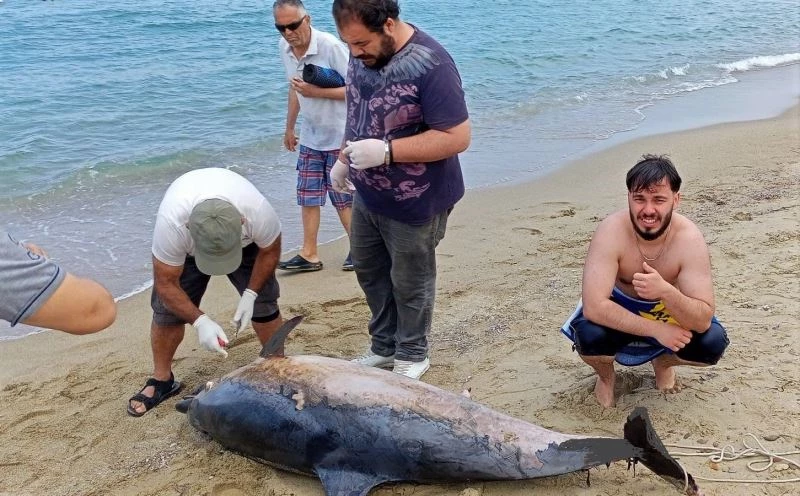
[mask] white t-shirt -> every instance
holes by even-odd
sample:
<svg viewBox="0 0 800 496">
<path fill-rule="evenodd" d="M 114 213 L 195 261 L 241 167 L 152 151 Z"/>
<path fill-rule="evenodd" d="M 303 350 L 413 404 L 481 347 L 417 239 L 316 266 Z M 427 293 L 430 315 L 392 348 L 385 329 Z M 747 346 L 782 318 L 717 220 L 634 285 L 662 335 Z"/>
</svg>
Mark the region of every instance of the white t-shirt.
<svg viewBox="0 0 800 496">
<path fill-rule="evenodd" d="M 196 205 L 208 199 L 219 199 L 227 201 L 235 207 L 244 218 L 242 226 L 242 247 L 254 242 L 258 247 L 264 248 L 272 244 L 281 233 L 281 225 L 276 213 L 266 198 L 245 178 L 230 170 L 219 168 L 206 168 L 191 171 L 180 176 L 168 188 L 158 210 L 153 237 L 152 253 L 160 261 L 171 266 L 184 266 L 186 255 L 194 255 L 194 243 L 187 227 L 190 214 Z"/>
<path fill-rule="evenodd" d="M 297 93 L 300 105 L 300 114 L 302 118 L 299 141 L 301 145 L 320 151 L 335 150 L 341 148 L 345 124 L 346 112 L 345 101 L 326 98 L 307 98 Z M 288 82 L 295 77 L 302 78 L 303 67 L 308 63 L 334 69 L 344 78 L 347 74 L 349 54 L 345 45 L 331 34 L 312 28 L 309 47 L 299 61 L 292 51 L 291 47 L 282 36 L 279 43 L 281 58 L 285 68 Z"/>
</svg>

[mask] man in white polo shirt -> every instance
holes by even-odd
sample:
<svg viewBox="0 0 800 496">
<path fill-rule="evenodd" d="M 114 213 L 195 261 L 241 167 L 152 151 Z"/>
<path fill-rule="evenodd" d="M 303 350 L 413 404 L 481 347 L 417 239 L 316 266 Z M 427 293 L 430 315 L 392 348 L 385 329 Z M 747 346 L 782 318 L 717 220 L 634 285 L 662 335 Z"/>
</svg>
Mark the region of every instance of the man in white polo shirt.
<svg viewBox="0 0 800 496">
<path fill-rule="evenodd" d="M 337 160 L 343 137 L 345 122 L 345 94 L 344 79 L 347 70 L 348 52 L 345 46 L 333 35 L 311 27 L 311 19 L 301 0 L 276 0 L 273 6 L 275 26 L 282 36 L 279 43 L 279 50 L 289 83 L 287 119 L 283 145 L 290 151 L 295 151 L 299 143 L 297 191 L 297 201 L 300 206 L 304 233 L 302 249 L 294 258 L 280 263 L 279 268 L 288 271 L 315 271 L 323 268 L 317 250 L 317 241 L 321 212 L 328 194 L 345 230 L 349 235 L 352 200 L 351 194 L 334 191 L 331 185 L 330 172 Z M 303 81 L 303 71 L 306 65 L 313 65 L 341 80 L 338 87 L 318 81 L 313 82 Z M 299 139 L 295 132 L 296 120 L 301 113 L 302 119 Z M 349 254 L 342 266 L 342 270 L 353 270 Z"/>
<path fill-rule="evenodd" d="M 191 323 L 198 333 L 198 340 L 203 348 L 227 356 L 225 349 L 228 339 L 221 326 L 198 307 L 212 275 L 226 275 L 241 296 L 233 318 L 237 334 L 251 323 L 261 343 L 266 343 L 283 322 L 278 308 L 279 286 L 274 274 L 281 252 L 281 225 L 275 212 L 267 200 L 247 179 L 227 169 L 209 168 L 190 171 L 176 179 L 167 190 L 159 208 L 155 224 L 152 249 L 153 273 L 151 343 L 155 371 L 140 392 L 130 398 L 127 410 L 130 415 L 138 417 L 180 391 L 182 385 L 174 377 L 171 366 L 174 355 L 184 336 L 185 323 Z"/>
</svg>

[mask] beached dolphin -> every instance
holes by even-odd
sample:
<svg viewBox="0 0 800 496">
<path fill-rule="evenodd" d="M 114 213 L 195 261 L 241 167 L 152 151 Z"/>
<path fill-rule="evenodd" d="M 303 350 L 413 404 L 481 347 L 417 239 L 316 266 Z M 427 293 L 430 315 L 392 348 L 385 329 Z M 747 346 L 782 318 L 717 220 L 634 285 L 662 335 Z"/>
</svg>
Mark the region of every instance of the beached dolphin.
<svg viewBox="0 0 800 496">
<path fill-rule="evenodd" d="M 566 435 L 499 413 L 466 397 L 381 369 L 359 365 L 345 360 L 318 356 L 272 356 L 301 318 L 296 317 L 286 323 L 264 347 L 259 359 L 225 376 L 217 383 L 210 382 L 175 407 L 188 415 L 189 423 L 227 448 L 274 467 L 319 477 L 327 496 L 366 496 L 372 488 L 387 482 L 412 481 L 426 483 L 505 480 L 520 480 L 568 473 L 622 460 L 640 462 L 690 496 L 701 494 L 694 480 L 670 457 L 652 427 L 646 410 L 638 408 L 629 416 L 624 428 L 624 439 Z"/>
</svg>

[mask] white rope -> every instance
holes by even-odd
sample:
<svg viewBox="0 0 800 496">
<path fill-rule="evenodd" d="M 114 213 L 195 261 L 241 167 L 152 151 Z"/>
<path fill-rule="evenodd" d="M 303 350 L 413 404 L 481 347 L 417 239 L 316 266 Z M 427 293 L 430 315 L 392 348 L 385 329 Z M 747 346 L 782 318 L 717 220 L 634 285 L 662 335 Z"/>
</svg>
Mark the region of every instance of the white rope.
<svg viewBox="0 0 800 496">
<path fill-rule="evenodd" d="M 753 434 L 747 432 L 747 436 L 755 441 L 756 447 L 748 445 L 746 437 L 743 441 L 744 449 L 738 453 L 733 445 L 726 445 L 721 448 L 710 446 L 695 446 L 675 444 L 666 444 L 666 447 L 691 450 L 695 452 L 670 452 L 671 456 L 678 458 L 682 456 L 701 456 L 706 457 L 712 462 L 717 463 L 745 458 L 758 458 L 747 463 L 747 468 L 755 472 L 764 472 L 773 466 L 776 460 L 782 461 L 800 470 L 800 463 L 789 458 L 787 456 L 800 454 L 800 450 L 785 452 L 772 452 L 766 449 L 761 441 Z M 697 480 L 712 482 L 741 483 L 760 483 L 764 484 L 781 483 L 793 483 L 800 482 L 800 478 L 760 480 L 756 479 L 722 479 L 693 476 Z M 681 465 L 686 483 L 688 488 L 688 476 L 685 468 Z"/>
</svg>

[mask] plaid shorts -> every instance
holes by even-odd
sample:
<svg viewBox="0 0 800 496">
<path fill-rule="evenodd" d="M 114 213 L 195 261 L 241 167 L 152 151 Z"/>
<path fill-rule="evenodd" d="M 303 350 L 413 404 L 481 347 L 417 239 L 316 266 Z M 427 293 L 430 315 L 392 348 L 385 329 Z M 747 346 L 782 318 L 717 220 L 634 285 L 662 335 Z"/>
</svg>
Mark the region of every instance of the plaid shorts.
<svg viewBox="0 0 800 496">
<path fill-rule="evenodd" d="M 301 206 L 324 206 L 326 201 L 326 193 L 330 196 L 331 202 L 337 210 L 352 207 L 352 195 L 339 193 L 333 190 L 331 185 L 330 172 L 339 156 L 339 150 L 319 151 L 300 145 L 297 167 L 298 172 L 297 185 L 297 204 Z"/>
</svg>

